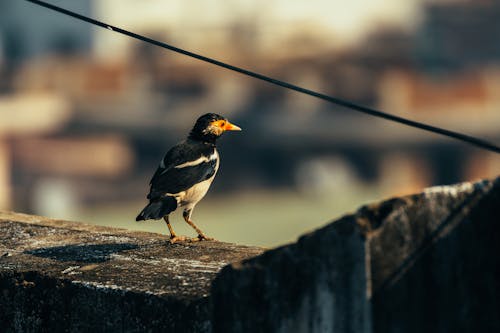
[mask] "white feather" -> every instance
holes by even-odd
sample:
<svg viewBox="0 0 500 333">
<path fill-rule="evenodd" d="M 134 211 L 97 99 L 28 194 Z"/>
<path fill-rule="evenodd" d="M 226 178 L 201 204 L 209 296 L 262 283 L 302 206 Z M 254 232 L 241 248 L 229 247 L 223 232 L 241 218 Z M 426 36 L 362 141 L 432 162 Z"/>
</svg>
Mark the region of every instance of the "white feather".
<svg viewBox="0 0 500 333">
<path fill-rule="evenodd" d="M 191 210 L 206 194 L 209 189 L 211 184 L 213 181 L 218 170 L 219 166 L 218 152 L 216 151 L 207 159 L 205 156 L 205 159 L 209 160 L 216 160 L 215 171 L 212 177 L 201 182 L 184 191 L 175 194 L 167 193 L 166 195 L 175 197 L 180 207 L 185 207 L 186 210 Z M 193 163 L 197 161 L 188 162 L 186 163 Z M 179 167 L 183 164 L 176 166 Z"/>
<path fill-rule="evenodd" d="M 213 160 L 217 159 L 218 156 L 217 151 L 213 151 L 215 152 L 207 158 L 206 156 L 203 156 L 193 161 L 186 162 L 178 165 L 173 168 L 179 169 L 187 167 L 195 166 L 205 162 L 209 162 Z"/>
</svg>

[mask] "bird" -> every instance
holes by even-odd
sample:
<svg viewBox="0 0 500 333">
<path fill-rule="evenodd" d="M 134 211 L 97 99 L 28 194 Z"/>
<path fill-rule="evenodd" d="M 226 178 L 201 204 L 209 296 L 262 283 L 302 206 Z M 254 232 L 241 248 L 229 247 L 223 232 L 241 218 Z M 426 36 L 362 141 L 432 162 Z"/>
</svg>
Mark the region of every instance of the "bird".
<svg viewBox="0 0 500 333">
<path fill-rule="evenodd" d="M 223 116 L 213 113 L 208 113 L 199 117 L 186 139 L 171 148 L 160 162 L 149 184 L 150 190 L 147 196 L 149 202 L 136 218 L 136 222 L 151 219 L 165 219 L 170 235 L 170 243 L 174 243 L 188 240 L 192 241 L 215 240 L 206 236 L 193 222 L 191 218 L 195 206 L 205 195 L 209 189 L 215 177 L 219 167 L 219 154 L 216 148 L 216 141 L 227 131 L 241 131 L 240 127 L 231 123 Z M 188 238 L 184 236 L 178 236 L 174 231 L 169 220 L 169 214 L 173 212 L 178 208 L 183 208 L 183 218 L 199 235 L 195 238 Z"/>
</svg>

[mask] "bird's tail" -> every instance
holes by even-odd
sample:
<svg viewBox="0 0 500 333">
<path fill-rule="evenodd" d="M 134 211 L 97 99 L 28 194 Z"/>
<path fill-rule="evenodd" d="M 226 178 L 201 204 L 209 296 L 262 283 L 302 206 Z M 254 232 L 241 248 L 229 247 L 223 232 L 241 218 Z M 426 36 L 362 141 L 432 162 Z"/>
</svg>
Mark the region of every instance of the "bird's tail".
<svg viewBox="0 0 500 333">
<path fill-rule="evenodd" d="M 141 212 L 136 218 L 136 221 L 151 219 L 159 219 L 163 217 L 173 211 L 177 208 L 177 202 L 175 198 L 170 196 L 167 196 L 160 199 L 150 202 Z"/>
</svg>

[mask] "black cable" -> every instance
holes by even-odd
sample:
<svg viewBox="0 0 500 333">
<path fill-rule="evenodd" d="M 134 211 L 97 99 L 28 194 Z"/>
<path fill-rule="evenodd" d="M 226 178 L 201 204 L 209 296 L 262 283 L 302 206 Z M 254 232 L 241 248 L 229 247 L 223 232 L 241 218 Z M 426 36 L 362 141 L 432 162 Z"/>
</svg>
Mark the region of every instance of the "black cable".
<svg viewBox="0 0 500 333">
<path fill-rule="evenodd" d="M 409 126 L 450 137 L 482 148 L 500 154 L 500 147 L 481 139 L 467 135 L 419 122 L 407 119 L 353 103 L 349 101 L 323 94 L 251 71 L 238 67 L 195 53 L 134 33 L 102 22 L 39 0 L 25 0 L 30 2 L 75 18 L 125 35 L 178 53 L 221 67 L 252 77 L 289 89 L 312 96 L 319 98 L 323 100 L 367 114 Z"/>
</svg>

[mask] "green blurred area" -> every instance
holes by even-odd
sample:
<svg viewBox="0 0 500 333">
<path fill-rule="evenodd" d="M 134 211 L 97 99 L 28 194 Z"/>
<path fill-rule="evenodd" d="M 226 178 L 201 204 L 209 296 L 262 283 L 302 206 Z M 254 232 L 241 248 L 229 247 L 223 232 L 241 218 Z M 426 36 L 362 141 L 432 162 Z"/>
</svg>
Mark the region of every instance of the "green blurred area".
<svg viewBox="0 0 500 333">
<path fill-rule="evenodd" d="M 324 225 L 343 215 L 356 209 L 362 204 L 376 199 L 377 195 L 376 190 L 340 193 L 334 195 L 311 196 L 289 191 L 267 191 L 245 192 L 228 195 L 211 196 L 209 192 L 206 198 L 199 203 L 193 214 L 193 221 L 209 236 L 221 241 L 267 247 L 272 247 L 296 240 L 301 235 Z M 77 219 L 83 221 L 94 224 L 167 234 L 168 230 L 163 220 L 153 221 L 135 222 L 135 217 L 147 202 L 143 202 L 131 202 L 117 206 L 105 206 L 83 211 L 77 215 Z M 196 236 L 195 232 L 185 223 L 180 210 L 172 214 L 170 220 L 177 234 Z"/>
</svg>

